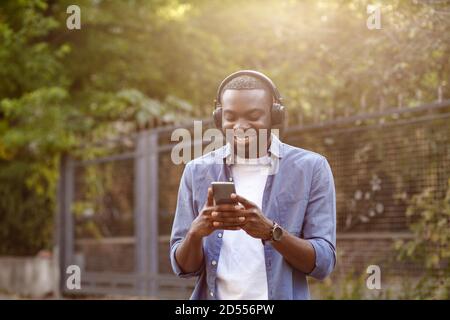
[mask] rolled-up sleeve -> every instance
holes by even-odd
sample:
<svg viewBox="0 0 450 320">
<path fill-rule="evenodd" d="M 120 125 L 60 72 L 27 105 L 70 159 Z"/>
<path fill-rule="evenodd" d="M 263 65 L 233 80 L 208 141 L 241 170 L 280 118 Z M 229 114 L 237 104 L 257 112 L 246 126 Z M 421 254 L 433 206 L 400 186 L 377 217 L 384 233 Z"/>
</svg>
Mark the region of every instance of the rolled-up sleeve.
<svg viewBox="0 0 450 320">
<path fill-rule="evenodd" d="M 170 245 L 170 257 L 172 269 L 177 276 L 184 278 L 199 276 L 203 269 L 203 267 L 195 272 L 187 273 L 183 272 L 175 258 L 175 253 L 178 247 L 186 235 L 191 225 L 197 214 L 194 209 L 193 205 L 192 186 L 192 171 L 190 163 L 188 163 L 185 168 L 182 176 L 178 192 L 177 205 L 171 234 Z"/>
<path fill-rule="evenodd" d="M 336 264 L 336 201 L 334 181 L 331 169 L 326 158 L 321 156 L 315 164 L 314 169 L 308 205 L 306 211 L 303 229 L 303 237 L 311 243 L 315 251 L 316 260 L 315 261 L 315 267 L 309 275 L 320 280 L 326 278 L 333 270 Z"/>
</svg>

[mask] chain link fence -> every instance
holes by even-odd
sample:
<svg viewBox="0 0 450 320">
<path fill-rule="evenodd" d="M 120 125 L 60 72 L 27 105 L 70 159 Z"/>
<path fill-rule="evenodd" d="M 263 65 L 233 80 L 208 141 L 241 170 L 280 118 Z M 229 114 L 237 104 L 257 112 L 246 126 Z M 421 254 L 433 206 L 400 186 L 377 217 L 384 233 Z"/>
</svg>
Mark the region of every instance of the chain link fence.
<svg viewBox="0 0 450 320">
<path fill-rule="evenodd" d="M 169 258 L 169 238 L 176 205 L 177 193 L 183 167 L 172 163 L 170 155 L 174 143 L 170 138 L 175 127 L 165 127 L 87 147 L 63 158 L 58 192 L 57 247 L 61 273 L 60 290 L 66 294 L 113 294 L 162 298 L 188 298 L 194 281 L 178 279 L 172 274 Z M 420 275 L 424 269 L 423 265 L 396 262 L 393 242 L 398 239 L 410 239 L 409 226 L 412 220 L 405 215 L 407 199 L 429 187 L 435 188 L 435 198 L 444 197 L 450 175 L 450 100 L 416 107 L 386 110 L 373 114 L 365 114 L 318 123 L 287 128 L 281 135 L 283 142 L 317 152 L 327 157 L 334 174 L 337 196 L 337 237 L 338 265 L 333 277 L 353 272 L 360 272 L 373 263 L 380 265 L 388 274 L 406 277 Z M 81 290 L 68 290 L 65 286 L 65 270 L 71 263 L 81 267 Z M 203 122 L 205 130 L 212 122 Z"/>
</svg>

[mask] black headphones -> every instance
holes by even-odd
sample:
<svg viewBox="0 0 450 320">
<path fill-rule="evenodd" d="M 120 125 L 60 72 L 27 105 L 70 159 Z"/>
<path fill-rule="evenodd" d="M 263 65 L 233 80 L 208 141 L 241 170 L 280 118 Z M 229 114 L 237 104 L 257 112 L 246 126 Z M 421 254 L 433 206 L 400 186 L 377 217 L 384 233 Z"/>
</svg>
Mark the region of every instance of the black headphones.
<svg viewBox="0 0 450 320">
<path fill-rule="evenodd" d="M 265 75 L 259 72 L 251 70 L 241 70 L 231 74 L 224 79 L 218 88 L 216 98 L 214 102 L 215 106 L 215 110 L 213 112 L 213 117 L 216 128 L 222 129 L 222 108 L 220 100 L 222 91 L 226 84 L 230 82 L 234 78 L 245 75 L 251 76 L 259 79 L 267 83 L 272 90 L 273 97 L 275 101 L 272 105 L 271 110 L 271 118 L 272 126 L 281 125 L 284 123 L 285 112 L 285 108 L 282 103 L 282 98 L 277 88 L 271 79 Z"/>
</svg>

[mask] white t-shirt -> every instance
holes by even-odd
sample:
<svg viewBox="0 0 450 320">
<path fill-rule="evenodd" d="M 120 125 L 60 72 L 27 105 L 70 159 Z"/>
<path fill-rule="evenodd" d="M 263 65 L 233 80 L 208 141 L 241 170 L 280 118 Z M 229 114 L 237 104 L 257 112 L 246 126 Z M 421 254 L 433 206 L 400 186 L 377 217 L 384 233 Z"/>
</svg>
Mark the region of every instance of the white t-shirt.
<svg viewBox="0 0 450 320">
<path fill-rule="evenodd" d="M 232 230 L 224 230 L 222 243 L 217 270 L 217 277 L 216 281 L 218 298 L 225 300 L 239 300 L 243 299 L 256 300 L 268 300 L 268 288 L 263 244 L 260 239 L 254 238 L 249 235 L 243 230 L 234 231 Z M 255 159 L 248 159 L 236 158 L 236 164 L 231 167 L 237 194 L 238 194 L 253 202 L 260 208 L 262 207 L 262 200 L 268 172 L 267 168 L 270 160 L 268 156 Z"/>
</svg>

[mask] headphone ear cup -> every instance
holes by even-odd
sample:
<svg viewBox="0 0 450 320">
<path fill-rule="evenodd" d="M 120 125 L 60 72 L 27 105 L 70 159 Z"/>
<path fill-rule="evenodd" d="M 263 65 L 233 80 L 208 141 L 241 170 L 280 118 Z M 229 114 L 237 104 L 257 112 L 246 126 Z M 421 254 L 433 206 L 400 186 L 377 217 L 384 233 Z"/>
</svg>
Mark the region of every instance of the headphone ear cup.
<svg viewBox="0 0 450 320">
<path fill-rule="evenodd" d="M 213 112 L 213 118 L 216 128 L 221 129 L 222 129 L 222 107 L 217 107 Z"/>
<path fill-rule="evenodd" d="M 274 103 L 271 110 L 271 116 L 272 126 L 281 125 L 284 123 L 285 111 L 285 110 L 284 106 L 277 103 Z"/>
</svg>

